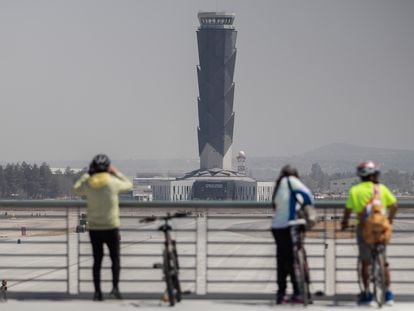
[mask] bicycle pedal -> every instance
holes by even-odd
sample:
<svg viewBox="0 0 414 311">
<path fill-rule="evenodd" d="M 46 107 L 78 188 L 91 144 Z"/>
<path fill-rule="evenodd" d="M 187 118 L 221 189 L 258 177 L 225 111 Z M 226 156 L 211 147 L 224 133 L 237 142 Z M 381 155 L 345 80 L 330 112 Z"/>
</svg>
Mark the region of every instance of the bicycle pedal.
<svg viewBox="0 0 414 311">
<path fill-rule="evenodd" d="M 158 269 L 162 268 L 162 264 L 160 263 L 154 263 L 153 266 L 154 269 Z"/>
</svg>

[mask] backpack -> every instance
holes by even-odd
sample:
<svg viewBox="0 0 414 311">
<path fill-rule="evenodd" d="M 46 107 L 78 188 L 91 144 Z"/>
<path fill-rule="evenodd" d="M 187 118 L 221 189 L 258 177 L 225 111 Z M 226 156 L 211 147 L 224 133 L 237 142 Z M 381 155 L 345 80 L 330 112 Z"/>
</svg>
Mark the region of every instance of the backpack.
<svg viewBox="0 0 414 311">
<path fill-rule="evenodd" d="M 311 229 L 316 225 L 317 221 L 317 213 L 315 207 L 312 205 L 307 205 L 303 204 L 297 199 L 296 194 L 294 194 L 294 198 L 295 200 L 300 206 L 299 210 L 297 210 L 297 217 L 301 219 L 304 219 L 306 223 L 306 230 L 310 230 Z M 289 178 L 287 178 L 287 181 L 289 189 L 291 193 L 294 193 L 290 182 Z"/>
<path fill-rule="evenodd" d="M 385 244 L 389 243 L 392 233 L 392 227 L 385 212 L 386 212 L 385 206 L 383 204 L 380 199 L 379 185 L 374 183 L 374 191 L 373 196 L 366 206 L 362 214 L 362 219 L 361 223 L 363 235 L 364 239 L 367 244 L 374 244 L 378 243 Z"/>
</svg>

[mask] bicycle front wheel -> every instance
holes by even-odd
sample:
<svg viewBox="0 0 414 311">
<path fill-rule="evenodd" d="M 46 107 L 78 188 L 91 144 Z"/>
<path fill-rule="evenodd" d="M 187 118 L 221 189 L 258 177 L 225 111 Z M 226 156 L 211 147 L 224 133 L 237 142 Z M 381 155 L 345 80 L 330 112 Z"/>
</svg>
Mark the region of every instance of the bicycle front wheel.
<svg viewBox="0 0 414 311">
<path fill-rule="evenodd" d="M 383 253 L 380 253 L 375 256 L 374 256 L 372 264 L 372 276 L 374 291 L 374 297 L 379 307 L 383 307 L 382 306 L 385 302 L 386 285 L 385 276 L 385 257 Z"/>
<path fill-rule="evenodd" d="M 175 240 L 173 240 L 173 244 L 172 261 L 171 261 L 174 266 L 172 270 L 174 271 L 173 282 L 174 284 L 176 301 L 179 302 L 180 302 L 182 298 L 182 294 L 181 287 L 179 279 L 179 268 L 178 255 L 177 251 L 176 244 Z"/>
</svg>

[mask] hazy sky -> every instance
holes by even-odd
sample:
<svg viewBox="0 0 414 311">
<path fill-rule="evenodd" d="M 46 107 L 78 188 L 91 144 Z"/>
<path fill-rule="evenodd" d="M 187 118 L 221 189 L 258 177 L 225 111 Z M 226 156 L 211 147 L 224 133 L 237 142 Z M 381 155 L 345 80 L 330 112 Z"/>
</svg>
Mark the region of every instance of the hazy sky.
<svg viewBox="0 0 414 311">
<path fill-rule="evenodd" d="M 117 159 L 174 158 L 178 157 L 197 158 L 197 102 L 198 90 L 196 70 L 198 59 L 196 32 L 198 25 L 197 15 L 199 11 L 223 10 L 236 12 L 235 26 L 238 32 L 234 108 L 236 114 L 233 151 L 244 150 L 251 156 L 266 156 L 296 154 L 333 142 L 341 142 L 367 146 L 414 149 L 414 1 L 349 0 L 345 1 L 323 0 L 284 1 L 270 0 L 209 0 L 69 0 L 0 0 L 0 161 L 75 159 L 88 159 L 98 152 L 104 152 Z"/>
</svg>

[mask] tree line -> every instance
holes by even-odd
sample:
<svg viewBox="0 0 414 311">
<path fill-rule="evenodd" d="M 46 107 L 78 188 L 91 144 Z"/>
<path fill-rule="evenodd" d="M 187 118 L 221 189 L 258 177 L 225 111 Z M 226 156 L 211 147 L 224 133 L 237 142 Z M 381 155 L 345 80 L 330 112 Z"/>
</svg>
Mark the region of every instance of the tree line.
<svg viewBox="0 0 414 311">
<path fill-rule="evenodd" d="M 356 176 L 354 171 L 350 172 L 336 173 L 330 174 L 324 173 L 321 167 L 318 163 L 314 163 L 311 168 L 310 174 L 305 175 L 301 176 L 307 185 L 311 188 L 313 192 L 318 193 L 328 193 L 330 189 L 329 190 L 329 186 L 330 181 L 345 178 L 355 178 L 359 180 Z M 414 194 L 414 173 L 405 172 L 401 172 L 395 169 L 391 169 L 385 172 L 381 172 L 380 177 L 380 182 L 386 185 L 394 192 L 401 194 Z"/>
<path fill-rule="evenodd" d="M 24 162 L 12 164 L 0 165 L 0 199 L 43 199 L 70 198 L 74 197 L 72 190 L 73 183 L 78 179 L 83 172 L 75 172 L 69 167 L 61 171 L 52 172 L 51 168 L 47 163 L 43 163 L 39 166 L 36 164 L 30 164 Z"/>
</svg>

